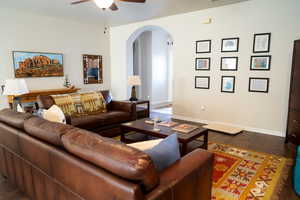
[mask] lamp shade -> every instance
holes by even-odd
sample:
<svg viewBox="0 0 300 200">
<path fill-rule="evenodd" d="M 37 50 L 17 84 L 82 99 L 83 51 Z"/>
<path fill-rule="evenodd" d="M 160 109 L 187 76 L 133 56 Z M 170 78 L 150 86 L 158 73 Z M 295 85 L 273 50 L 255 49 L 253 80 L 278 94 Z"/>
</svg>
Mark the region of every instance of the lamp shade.
<svg viewBox="0 0 300 200">
<path fill-rule="evenodd" d="M 15 96 L 29 93 L 29 91 L 25 80 L 23 79 L 7 79 L 5 85 L 3 95 L 13 95 Z"/>
<path fill-rule="evenodd" d="M 141 85 L 141 81 L 140 76 L 129 76 L 128 79 L 128 84 L 132 86 L 137 86 Z"/>
</svg>

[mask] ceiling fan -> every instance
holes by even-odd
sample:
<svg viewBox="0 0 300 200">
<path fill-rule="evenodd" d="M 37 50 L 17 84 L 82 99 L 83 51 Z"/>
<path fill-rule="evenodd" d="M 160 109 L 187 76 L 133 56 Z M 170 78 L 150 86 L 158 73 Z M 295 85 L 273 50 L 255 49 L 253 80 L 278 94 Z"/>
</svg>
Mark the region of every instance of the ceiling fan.
<svg viewBox="0 0 300 200">
<path fill-rule="evenodd" d="M 113 1 L 115 0 L 78 0 L 80 1 L 75 1 L 70 4 L 73 5 L 74 5 L 87 2 L 94 1 L 95 4 L 99 7 L 105 10 L 105 9 L 109 9 L 113 11 L 119 10 L 118 9 L 118 8 L 115 2 Z M 119 1 L 135 3 L 145 3 L 146 0 L 116 0 Z"/>
</svg>

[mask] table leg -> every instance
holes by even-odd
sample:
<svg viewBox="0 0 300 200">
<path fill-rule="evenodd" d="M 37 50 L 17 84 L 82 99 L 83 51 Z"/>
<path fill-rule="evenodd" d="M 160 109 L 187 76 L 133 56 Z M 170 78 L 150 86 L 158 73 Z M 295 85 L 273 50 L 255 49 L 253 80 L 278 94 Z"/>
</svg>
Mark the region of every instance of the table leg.
<svg viewBox="0 0 300 200">
<path fill-rule="evenodd" d="M 206 149 L 207 151 L 208 147 L 208 131 L 207 129 L 204 135 L 204 149 Z"/>
<path fill-rule="evenodd" d="M 124 142 L 125 144 L 125 133 L 121 133 L 121 142 Z"/>
<path fill-rule="evenodd" d="M 187 154 L 187 143 L 182 143 L 181 150 L 182 157 L 183 156 Z"/>
</svg>

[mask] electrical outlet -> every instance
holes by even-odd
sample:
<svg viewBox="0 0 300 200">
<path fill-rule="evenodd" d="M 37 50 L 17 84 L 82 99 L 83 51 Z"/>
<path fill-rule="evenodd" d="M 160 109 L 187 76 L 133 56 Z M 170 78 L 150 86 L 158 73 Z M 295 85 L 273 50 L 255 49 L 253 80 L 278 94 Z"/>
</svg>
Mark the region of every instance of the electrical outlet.
<svg viewBox="0 0 300 200">
<path fill-rule="evenodd" d="M 206 110 L 205 106 L 201 106 L 201 111 L 205 111 Z"/>
</svg>

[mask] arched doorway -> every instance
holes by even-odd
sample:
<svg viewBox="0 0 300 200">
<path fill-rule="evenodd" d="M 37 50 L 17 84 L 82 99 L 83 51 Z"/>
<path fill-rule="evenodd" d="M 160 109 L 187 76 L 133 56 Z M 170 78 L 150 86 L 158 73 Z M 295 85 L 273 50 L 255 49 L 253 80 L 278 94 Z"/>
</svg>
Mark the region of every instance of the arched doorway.
<svg viewBox="0 0 300 200">
<path fill-rule="evenodd" d="M 172 105 L 173 77 L 172 72 L 173 66 L 172 59 L 173 61 L 172 55 L 173 37 L 164 29 L 157 26 L 145 26 L 135 31 L 129 38 L 127 42 L 127 56 L 128 60 L 127 67 L 127 76 L 138 75 L 141 79 L 141 86 L 137 86 L 137 95 L 139 99 L 143 99 L 150 100 L 152 108 L 170 107 Z M 128 97 L 130 96 L 132 87 L 128 86 Z"/>
</svg>

